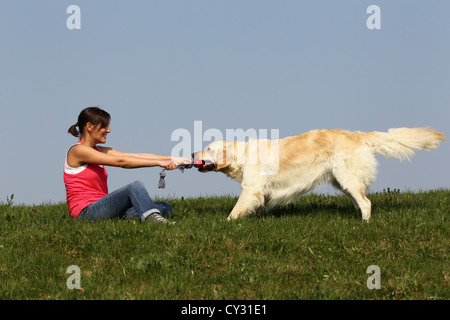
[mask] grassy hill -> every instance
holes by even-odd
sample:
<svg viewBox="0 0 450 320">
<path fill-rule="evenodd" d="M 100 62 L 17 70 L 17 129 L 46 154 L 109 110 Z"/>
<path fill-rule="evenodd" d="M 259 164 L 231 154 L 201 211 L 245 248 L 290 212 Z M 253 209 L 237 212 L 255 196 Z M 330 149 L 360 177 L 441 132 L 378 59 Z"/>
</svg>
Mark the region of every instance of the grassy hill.
<svg viewBox="0 0 450 320">
<path fill-rule="evenodd" d="M 177 222 L 176 226 L 115 220 L 98 222 L 76 221 L 70 218 L 66 204 L 45 204 L 32 206 L 14 205 L 12 199 L 0 204 L 0 299 L 282 299 L 450 299 L 449 234 L 450 190 L 439 190 L 417 193 L 399 193 L 396 189 L 383 192 L 368 195 L 373 205 L 371 222 L 363 222 L 345 196 L 329 196 L 310 194 L 289 205 L 279 206 L 266 215 L 229 222 L 225 219 L 238 199 L 231 197 L 180 199 L 158 199 L 171 202 L 174 206 L 174 214 L 171 220 Z M 373 264 L 380 268 L 381 289 L 368 289 L 366 269 Z M 66 271 L 71 264 L 80 267 L 80 289 L 68 289 L 67 281 L 71 274 Z"/>
</svg>

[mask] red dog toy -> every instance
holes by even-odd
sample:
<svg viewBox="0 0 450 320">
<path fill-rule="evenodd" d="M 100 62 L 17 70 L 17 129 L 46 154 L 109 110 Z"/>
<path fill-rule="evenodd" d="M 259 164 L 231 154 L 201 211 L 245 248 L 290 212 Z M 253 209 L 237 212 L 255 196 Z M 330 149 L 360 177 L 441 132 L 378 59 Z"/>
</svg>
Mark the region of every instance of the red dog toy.
<svg viewBox="0 0 450 320">
<path fill-rule="evenodd" d="M 179 164 L 178 168 L 179 167 L 182 167 L 193 166 L 197 168 L 199 168 L 205 165 L 205 161 L 201 160 L 195 160 L 191 163 L 185 163 Z"/>
</svg>

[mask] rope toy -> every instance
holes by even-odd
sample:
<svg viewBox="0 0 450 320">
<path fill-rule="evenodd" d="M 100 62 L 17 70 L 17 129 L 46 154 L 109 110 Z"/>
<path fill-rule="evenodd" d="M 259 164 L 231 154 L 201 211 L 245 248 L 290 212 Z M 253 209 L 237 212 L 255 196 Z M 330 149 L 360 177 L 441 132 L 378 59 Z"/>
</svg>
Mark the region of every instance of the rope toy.
<svg viewBox="0 0 450 320">
<path fill-rule="evenodd" d="M 195 160 L 191 163 L 186 163 L 180 164 L 179 163 L 178 168 L 183 174 L 185 169 L 188 166 L 192 166 L 198 168 L 202 167 L 205 163 L 203 160 Z M 166 169 L 165 168 L 159 173 L 160 177 L 158 184 L 158 188 L 163 189 L 165 188 L 165 182 L 166 172 L 165 174 Z"/>
<path fill-rule="evenodd" d="M 160 174 L 160 179 L 158 183 L 158 188 L 165 188 L 165 180 L 164 180 L 166 175 L 165 170 L 164 168 L 160 173 L 159 176 Z"/>
</svg>

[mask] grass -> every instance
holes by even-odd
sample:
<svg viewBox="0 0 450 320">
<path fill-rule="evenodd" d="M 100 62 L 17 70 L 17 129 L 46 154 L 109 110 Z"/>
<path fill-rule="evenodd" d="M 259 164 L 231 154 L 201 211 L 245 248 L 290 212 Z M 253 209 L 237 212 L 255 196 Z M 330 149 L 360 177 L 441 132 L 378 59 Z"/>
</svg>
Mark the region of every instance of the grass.
<svg viewBox="0 0 450 320">
<path fill-rule="evenodd" d="M 355 213 L 350 201 L 343 196 L 308 195 L 291 204 L 277 207 L 266 215 L 228 222 L 226 218 L 237 198 L 227 197 L 183 199 L 161 199 L 173 203 L 175 226 L 114 220 L 98 222 L 76 221 L 70 218 L 66 204 L 45 204 L 32 206 L 14 205 L 12 197 L 0 205 L 0 299 L 261 299 L 293 300 L 302 299 L 450 299 L 449 236 L 449 190 L 438 190 L 418 193 L 390 191 L 368 195 L 373 205 L 371 222 L 366 224 Z M 369 265 L 378 265 L 381 271 L 381 290 L 368 290 L 366 283 L 369 276 L 365 271 Z M 70 265 L 79 265 L 81 272 L 81 289 L 69 290 L 65 282 L 72 275 L 65 272 Z"/>
</svg>

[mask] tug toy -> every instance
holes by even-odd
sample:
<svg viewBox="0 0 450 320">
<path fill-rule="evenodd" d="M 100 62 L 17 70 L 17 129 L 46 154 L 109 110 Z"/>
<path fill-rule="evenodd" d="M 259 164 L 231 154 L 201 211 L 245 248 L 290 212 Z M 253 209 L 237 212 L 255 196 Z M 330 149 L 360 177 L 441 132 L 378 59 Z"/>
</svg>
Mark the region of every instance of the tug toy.
<svg viewBox="0 0 450 320">
<path fill-rule="evenodd" d="M 182 173 L 186 167 L 191 166 L 198 168 L 200 168 L 204 166 L 205 165 L 205 161 L 201 160 L 195 160 L 191 163 L 183 163 L 178 165 L 178 169 L 180 169 Z M 165 170 L 167 169 L 163 169 L 160 173 L 160 179 L 158 184 L 158 188 L 165 188 L 165 177 L 166 175 Z"/>
<path fill-rule="evenodd" d="M 191 163 L 183 163 L 178 165 L 178 168 L 183 168 L 183 169 L 188 166 L 193 166 L 197 168 L 203 167 L 205 165 L 205 161 L 201 160 L 195 160 Z"/>
</svg>

